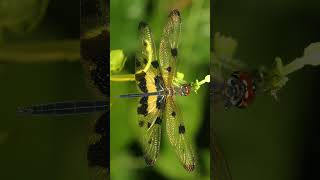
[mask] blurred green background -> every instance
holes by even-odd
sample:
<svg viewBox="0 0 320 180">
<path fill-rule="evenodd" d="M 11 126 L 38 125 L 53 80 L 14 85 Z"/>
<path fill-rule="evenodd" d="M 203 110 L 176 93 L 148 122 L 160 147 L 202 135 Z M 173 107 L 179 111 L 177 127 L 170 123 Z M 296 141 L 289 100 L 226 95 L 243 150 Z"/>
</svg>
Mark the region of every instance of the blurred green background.
<svg viewBox="0 0 320 180">
<path fill-rule="evenodd" d="M 91 100 L 95 98 L 87 87 L 84 74 L 80 63 L 76 57 L 80 57 L 79 35 L 80 5 L 78 0 L 60 1 L 34 0 L 0 0 L 0 23 L 1 37 L 0 46 L 0 80 L 1 84 L 0 95 L 0 167 L 1 171 L 0 176 L 2 180 L 40 179 L 57 180 L 69 179 L 88 180 L 86 153 L 88 134 L 88 125 L 90 120 L 94 120 L 95 117 L 84 116 L 66 117 L 33 117 L 17 116 L 15 111 L 18 106 L 69 100 Z M 62 50 L 62 55 L 57 57 L 55 52 L 56 48 Z M 63 61 L 67 59 L 76 61 Z M 72 42 L 71 45 L 64 42 Z M 43 43 L 49 45 L 44 47 Z"/>
<path fill-rule="evenodd" d="M 136 179 L 209 179 L 210 156 L 209 147 L 209 110 L 208 89 L 206 84 L 199 90 L 198 94 L 193 94 L 187 97 L 177 97 L 190 139 L 196 153 L 197 159 L 197 168 L 195 172 L 189 173 L 182 166 L 168 141 L 165 129 L 163 126 L 160 154 L 154 167 L 147 167 L 144 161 L 141 147 L 139 143 L 140 137 L 138 131 L 137 99 L 126 99 L 112 98 L 121 94 L 134 93 L 138 92 L 135 82 L 111 82 L 111 143 L 111 179 L 115 180 Z M 140 0 L 134 1 L 123 0 L 119 1 L 111 1 L 110 18 L 111 50 L 118 49 L 122 49 L 128 58 L 122 74 L 134 73 L 134 55 L 138 46 L 138 25 L 140 21 L 144 21 L 149 24 L 153 33 L 157 48 L 159 48 L 159 40 L 169 13 L 171 9 L 176 8 L 180 10 L 182 19 L 182 30 L 179 48 L 178 71 L 185 73 L 185 79 L 190 82 L 196 79 L 202 79 L 209 74 L 210 50 L 210 4 L 208 0 L 193 1 L 187 0 L 183 0 L 173 1 L 169 0 L 155 1 Z"/>
<path fill-rule="evenodd" d="M 319 140 L 318 104 L 319 96 L 319 80 L 320 72 L 319 67 L 306 67 L 301 70 L 289 75 L 289 80 L 287 84 L 279 93 L 279 102 L 275 101 L 271 96 L 266 95 L 258 96 L 253 104 L 248 109 L 232 109 L 228 111 L 214 111 L 213 119 L 218 141 L 221 145 L 226 159 L 229 163 L 232 176 L 234 180 L 277 180 L 312 179 L 318 176 L 318 165 L 313 164 L 319 161 Z M 319 11 L 320 1 L 284 0 L 278 1 L 274 0 L 268 1 L 245 0 L 239 1 L 226 0 L 222 1 L 217 0 L 213 4 L 213 23 L 214 31 L 233 37 L 238 41 L 238 47 L 235 56 L 253 68 L 263 65 L 270 67 L 274 65 L 274 59 L 277 55 L 283 59 L 285 65 L 294 59 L 302 56 L 304 48 L 311 43 L 320 41 L 320 15 Z"/>
</svg>

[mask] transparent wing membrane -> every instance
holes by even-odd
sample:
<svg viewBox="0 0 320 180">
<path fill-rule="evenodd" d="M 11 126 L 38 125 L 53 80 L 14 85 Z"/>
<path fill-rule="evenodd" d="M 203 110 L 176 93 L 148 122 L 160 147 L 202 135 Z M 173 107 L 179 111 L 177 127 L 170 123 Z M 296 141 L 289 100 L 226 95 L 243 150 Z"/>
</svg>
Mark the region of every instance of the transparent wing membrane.
<svg viewBox="0 0 320 180">
<path fill-rule="evenodd" d="M 173 98 L 174 97 L 167 97 L 167 101 L 165 109 L 165 115 L 167 132 L 169 140 L 175 151 L 180 161 L 183 165 L 186 170 L 189 171 L 193 171 L 195 167 L 196 163 L 195 157 L 190 142 L 188 141 L 187 132 L 181 113 L 178 106 Z"/>
<path fill-rule="evenodd" d="M 176 70 L 176 66 L 178 54 L 178 47 L 179 39 L 181 28 L 181 21 L 180 12 L 176 9 L 171 11 L 168 17 L 168 21 L 164 28 L 161 38 L 160 42 L 159 55 L 159 60 L 161 68 L 162 75 L 166 85 L 167 86 L 171 85 L 172 82 L 175 75 Z"/>
</svg>

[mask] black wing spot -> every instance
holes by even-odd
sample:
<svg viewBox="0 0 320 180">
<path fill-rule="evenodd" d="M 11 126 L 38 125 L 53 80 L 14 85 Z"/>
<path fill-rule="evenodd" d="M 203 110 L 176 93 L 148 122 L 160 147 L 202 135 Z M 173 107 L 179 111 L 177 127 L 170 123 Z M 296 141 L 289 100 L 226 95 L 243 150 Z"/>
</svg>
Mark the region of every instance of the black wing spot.
<svg viewBox="0 0 320 180">
<path fill-rule="evenodd" d="M 170 73 L 172 68 L 170 67 L 169 66 L 166 70 Z"/>
<path fill-rule="evenodd" d="M 147 104 L 148 98 L 148 96 L 145 96 L 140 99 L 140 104 Z"/>
<path fill-rule="evenodd" d="M 152 139 L 149 139 L 148 142 L 148 144 L 151 144 L 152 143 Z"/>
<path fill-rule="evenodd" d="M 144 58 L 144 64 L 147 64 L 148 62 L 146 58 Z"/>
<path fill-rule="evenodd" d="M 172 48 L 171 50 L 171 54 L 173 57 L 177 57 L 178 53 L 177 48 Z"/>
<path fill-rule="evenodd" d="M 179 134 L 184 134 L 185 132 L 185 126 L 184 125 L 180 125 L 179 128 Z"/>
<path fill-rule="evenodd" d="M 156 61 L 154 61 L 151 63 L 154 68 L 157 69 L 159 67 L 159 63 Z"/>
<path fill-rule="evenodd" d="M 137 59 L 135 65 L 137 66 L 135 67 L 140 67 L 141 65 L 141 64 Z"/>
<path fill-rule="evenodd" d="M 144 28 L 148 26 L 149 25 L 145 22 L 140 22 L 138 28 L 138 30 L 144 29 Z"/>
<path fill-rule="evenodd" d="M 156 104 L 156 108 L 160 110 L 162 107 L 162 96 L 157 96 Z"/>
<path fill-rule="evenodd" d="M 135 80 L 139 82 L 138 85 L 142 92 L 146 93 L 148 92 L 146 84 L 146 80 L 145 77 L 146 73 L 142 71 L 141 73 L 135 74 Z"/>
<path fill-rule="evenodd" d="M 141 106 L 137 108 L 137 113 L 142 115 L 147 116 L 148 112 L 147 111 L 148 105 L 146 104 L 142 104 Z"/>
<path fill-rule="evenodd" d="M 163 120 L 159 117 L 158 116 L 155 122 L 155 124 L 157 124 L 161 125 L 162 121 Z"/>
<path fill-rule="evenodd" d="M 156 90 L 159 91 L 163 89 L 163 81 L 162 76 L 157 75 L 154 79 L 155 85 L 156 86 Z"/>
<path fill-rule="evenodd" d="M 149 121 L 147 124 L 147 125 L 148 130 L 151 126 L 151 123 Z"/>
<path fill-rule="evenodd" d="M 140 82 L 141 81 L 145 80 L 145 77 L 146 73 L 142 71 L 143 72 L 141 72 L 137 74 L 135 74 L 135 80 Z"/>
<path fill-rule="evenodd" d="M 171 114 L 174 118 L 176 116 L 176 112 L 173 111 Z"/>
<path fill-rule="evenodd" d="M 139 127 L 143 127 L 144 125 L 144 121 L 139 121 Z"/>
</svg>

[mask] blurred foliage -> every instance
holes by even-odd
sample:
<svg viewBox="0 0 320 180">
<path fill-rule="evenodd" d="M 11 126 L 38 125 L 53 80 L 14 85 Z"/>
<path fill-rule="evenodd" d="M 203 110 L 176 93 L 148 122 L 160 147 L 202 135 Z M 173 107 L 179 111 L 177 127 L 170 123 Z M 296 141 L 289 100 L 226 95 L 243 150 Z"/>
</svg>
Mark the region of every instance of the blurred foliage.
<svg viewBox="0 0 320 180">
<path fill-rule="evenodd" d="M 79 61 L 80 56 L 79 39 L 79 14 L 80 5 L 78 0 L 63 1 L 59 0 L 0 0 L 0 34 L 1 38 L 0 49 L 0 77 L 1 85 L 0 96 L 1 100 L 0 107 L 0 167 L 2 171 L 0 178 L 13 180 L 24 179 L 38 179 L 59 180 L 69 179 L 88 180 L 88 169 L 86 157 L 89 120 L 93 120 L 98 117 L 79 116 L 75 117 L 25 117 L 17 116 L 15 111 L 18 106 L 69 100 L 88 100 L 94 98 L 86 86 L 85 75 Z"/>
<path fill-rule="evenodd" d="M 40 41 L 35 37 L 31 37 L 37 35 L 37 30 L 45 27 L 41 25 L 39 29 L 35 29 L 39 24 L 46 14 L 49 2 L 49 0 L 26 0 L 22 1 L 18 0 L 0 0 L 0 62 L 4 62 L 8 63 L 16 62 L 29 63 L 38 62 L 61 61 L 67 60 L 70 61 L 76 61 L 80 59 L 80 42 L 78 39 L 68 40 L 51 40 L 52 38 Z M 27 43 L 23 41 L 27 39 Z M 63 10 L 63 7 L 58 9 Z"/>
<path fill-rule="evenodd" d="M 59 61 L 70 61 L 68 62 L 77 61 L 80 59 L 80 40 L 51 40 L 50 41 L 38 42 L 25 42 L 5 43 L 1 46 L 0 44 L 0 62 L 13 63 L 43 63 Z M 38 48 L 41 47 L 41 50 Z"/>
<path fill-rule="evenodd" d="M 207 132 L 202 131 L 204 125 L 209 122 L 209 107 L 207 87 L 199 90 L 198 94 L 193 94 L 187 97 L 177 97 L 186 125 L 188 132 L 198 159 L 196 172 L 189 173 L 185 171 L 168 141 L 165 129 L 164 127 L 162 131 L 162 138 L 159 157 L 154 167 L 146 167 L 142 154 L 142 150 L 139 143 L 141 138 L 138 127 L 138 117 L 136 111 L 138 104 L 138 99 L 126 99 L 112 98 L 121 94 L 135 93 L 138 92 L 137 88 L 134 82 L 112 82 L 111 85 L 111 153 L 111 179 L 118 179 L 152 179 L 209 179 L 209 137 Z M 125 0 L 121 1 L 111 1 L 110 27 L 111 39 L 111 49 L 122 49 L 128 59 L 121 73 L 124 74 L 134 74 L 134 56 L 138 41 L 138 25 L 141 20 L 149 23 L 156 43 L 157 50 L 159 47 L 159 40 L 170 9 L 177 8 L 181 12 L 182 22 L 182 32 L 179 47 L 178 71 L 184 73 L 184 80 L 189 81 L 209 74 L 210 43 L 209 39 L 210 35 L 209 14 L 209 1 L 193 1 L 185 0 L 171 1 L 167 0 L 163 1 L 152 1 L 142 0 L 134 1 Z"/>
<path fill-rule="evenodd" d="M 265 84 L 265 91 L 266 91 L 270 92 L 277 100 L 277 92 L 286 85 L 287 81 L 289 80 L 288 75 L 302 68 L 307 65 L 312 66 L 316 66 L 320 65 L 320 42 L 316 42 L 309 45 L 305 48 L 304 53 L 302 57 L 296 58 L 291 62 L 286 65 L 282 65 L 282 60 L 280 57 L 276 57 L 275 60 L 275 66 L 270 72 L 266 72 L 266 79 L 268 80 Z"/>
<path fill-rule="evenodd" d="M 45 14 L 49 1 L 50 0 L 22 0 L 24 1 L 18 0 L 0 0 L 0 34 L 2 32 L 1 31 L 7 29 L 7 30 L 19 32 L 20 31 L 29 31 L 36 27 L 37 25 L 42 19 Z"/>
<path fill-rule="evenodd" d="M 127 59 L 124 55 L 123 51 L 121 50 L 111 50 L 110 55 L 110 74 L 118 72 L 120 72 L 123 68 Z"/>
</svg>

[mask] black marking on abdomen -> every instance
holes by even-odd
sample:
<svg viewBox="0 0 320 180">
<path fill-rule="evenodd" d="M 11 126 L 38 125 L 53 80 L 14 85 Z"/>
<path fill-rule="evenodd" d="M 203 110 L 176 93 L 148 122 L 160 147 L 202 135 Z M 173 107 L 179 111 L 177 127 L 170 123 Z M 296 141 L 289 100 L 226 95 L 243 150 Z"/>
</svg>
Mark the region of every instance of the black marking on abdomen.
<svg viewBox="0 0 320 180">
<path fill-rule="evenodd" d="M 156 104 L 156 108 L 159 109 L 163 108 L 162 107 L 162 104 L 163 96 L 157 96 Z"/>
<path fill-rule="evenodd" d="M 183 125 L 179 125 L 179 134 L 184 134 L 185 132 L 185 126 Z"/>
<path fill-rule="evenodd" d="M 164 83 L 163 82 L 162 76 L 158 75 L 154 78 L 154 79 L 157 92 L 158 92 L 162 90 L 163 90 Z M 157 109 L 161 109 L 162 103 L 161 101 L 163 100 L 163 96 L 159 95 L 157 97 L 156 103 L 156 107 Z"/>
<path fill-rule="evenodd" d="M 148 98 L 148 96 L 145 96 L 140 99 L 140 104 L 147 104 Z"/>
<path fill-rule="evenodd" d="M 173 57 L 177 57 L 178 53 L 177 48 L 172 48 L 171 50 L 171 54 Z"/>
<path fill-rule="evenodd" d="M 156 90 L 159 91 L 163 89 L 163 81 L 162 76 L 157 75 L 154 79 L 155 82 Z"/>
</svg>

